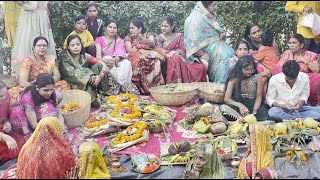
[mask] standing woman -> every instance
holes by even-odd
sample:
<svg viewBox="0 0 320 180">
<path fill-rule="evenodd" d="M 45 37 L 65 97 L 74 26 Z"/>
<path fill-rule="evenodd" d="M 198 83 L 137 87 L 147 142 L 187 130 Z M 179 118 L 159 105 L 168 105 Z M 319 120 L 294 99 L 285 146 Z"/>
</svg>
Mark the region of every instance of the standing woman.
<svg viewBox="0 0 320 180">
<path fill-rule="evenodd" d="M 216 1 L 199 1 L 188 17 L 186 18 L 184 26 L 184 43 L 186 50 L 186 59 L 188 63 L 193 63 L 196 61 L 205 63 L 207 70 L 208 77 L 210 82 L 221 83 L 225 83 L 225 64 L 227 60 L 233 56 L 234 51 L 225 41 L 225 31 L 222 26 L 220 19 L 216 13 L 218 2 Z"/>
<path fill-rule="evenodd" d="M 0 108 L 1 106 L 0 113 L 0 162 L 0 166 L 6 162 L 6 161 L 17 157 L 21 148 L 24 144 L 24 140 L 22 136 L 12 130 L 12 127 L 9 120 L 10 104 L 10 97 L 8 93 L 7 88 L 4 82 L 0 80 Z"/>
<path fill-rule="evenodd" d="M 105 96 L 113 95 L 117 95 L 120 91 L 120 86 L 113 77 L 110 73 L 109 69 L 105 63 L 86 53 L 84 53 L 84 47 L 79 36 L 75 34 L 71 34 L 66 40 L 67 46 L 67 50 L 61 54 L 59 68 L 63 79 L 67 81 L 71 85 L 72 89 L 80 89 L 88 92 L 91 96 L 91 102 L 95 102 L 91 105 L 98 107 L 101 106 L 97 95 L 98 93 Z"/>
<path fill-rule="evenodd" d="M 174 83 L 181 83 L 202 82 L 206 82 L 206 72 L 204 64 L 196 62 L 192 64 L 187 63 L 185 59 L 185 55 L 186 51 L 184 47 L 184 38 L 182 33 L 175 32 L 174 21 L 171 16 L 166 16 L 163 20 L 161 24 L 161 29 L 162 33 L 155 38 L 157 47 L 161 48 L 161 49 L 165 55 L 166 61 L 162 70 L 162 73 L 165 79 L 165 84 Z"/>
<path fill-rule="evenodd" d="M 133 72 L 132 81 L 138 88 L 141 94 L 146 95 L 150 95 L 149 88 L 160 85 L 161 73 L 160 61 L 164 61 L 165 60 L 164 56 L 160 54 L 153 50 L 155 46 L 155 42 L 154 37 L 150 32 L 146 33 L 146 31 L 143 22 L 139 19 L 132 19 L 129 25 L 130 31 L 130 35 L 125 37 L 125 44 L 126 50 L 128 54 L 128 58 L 132 65 Z"/>
<path fill-rule="evenodd" d="M 131 84 L 132 74 L 132 68 L 131 63 L 126 57 L 126 52 L 124 42 L 117 34 L 118 30 L 118 25 L 116 21 L 112 19 L 107 19 L 104 29 L 104 36 L 98 37 L 95 42 L 96 44 L 97 59 L 102 60 L 109 68 L 113 76 L 117 81 L 120 85 L 125 86 Z"/>
<path fill-rule="evenodd" d="M 33 41 L 36 37 L 41 36 L 45 37 L 48 41 L 48 46 L 47 55 L 52 55 L 56 56 L 55 44 L 49 19 L 48 10 L 48 6 L 47 8 L 48 1 L 17 1 L 22 7 L 20 13 L 17 29 L 16 36 L 13 49 L 12 50 L 12 69 L 14 74 L 19 74 L 19 64 L 22 59 L 32 53 Z"/>
</svg>

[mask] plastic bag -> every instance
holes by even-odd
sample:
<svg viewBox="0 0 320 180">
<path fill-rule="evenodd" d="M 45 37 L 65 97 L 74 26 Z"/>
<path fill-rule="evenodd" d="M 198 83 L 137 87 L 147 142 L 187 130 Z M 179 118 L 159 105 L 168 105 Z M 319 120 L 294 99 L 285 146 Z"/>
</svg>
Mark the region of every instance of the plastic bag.
<svg viewBox="0 0 320 180">
<path fill-rule="evenodd" d="M 320 35 L 320 16 L 318 14 L 314 13 L 309 13 L 305 15 L 304 15 L 302 20 L 300 24 L 302 26 L 311 28 L 314 35 L 316 36 Z"/>
</svg>

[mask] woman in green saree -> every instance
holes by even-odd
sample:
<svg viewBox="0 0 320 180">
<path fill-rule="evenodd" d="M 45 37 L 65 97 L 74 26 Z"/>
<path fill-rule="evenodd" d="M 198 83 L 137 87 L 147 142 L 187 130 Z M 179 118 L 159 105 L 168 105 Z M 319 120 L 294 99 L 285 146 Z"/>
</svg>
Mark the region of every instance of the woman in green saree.
<svg viewBox="0 0 320 180">
<path fill-rule="evenodd" d="M 63 79 L 67 81 L 71 85 L 72 89 L 79 89 L 84 90 L 91 94 L 91 102 L 95 102 L 91 105 L 96 106 L 100 105 L 97 95 L 98 93 L 104 96 L 114 95 L 119 94 L 120 90 L 120 85 L 115 80 L 111 74 L 106 64 L 92 56 L 83 52 L 84 48 L 79 36 L 74 34 L 75 35 L 70 35 L 67 39 L 67 46 L 68 50 L 62 53 L 60 57 L 59 68 Z"/>
<path fill-rule="evenodd" d="M 224 73 L 225 65 L 227 60 L 233 56 L 234 51 L 225 41 L 225 31 L 222 27 L 221 21 L 220 20 L 216 13 L 218 1 L 199 1 L 188 17 L 186 18 L 184 26 L 184 43 L 186 50 L 186 57 L 187 63 L 191 64 L 196 63 L 204 63 L 207 68 L 207 72 L 210 82 L 223 83 L 225 82 Z"/>
<path fill-rule="evenodd" d="M 184 174 L 184 178 L 187 179 L 223 179 L 224 177 L 224 167 L 222 162 L 216 150 L 216 148 L 214 148 L 212 144 L 201 144 L 198 150 L 197 151 L 195 158 L 194 158 L 187 164 L 185 173 Z"/>
</svg>

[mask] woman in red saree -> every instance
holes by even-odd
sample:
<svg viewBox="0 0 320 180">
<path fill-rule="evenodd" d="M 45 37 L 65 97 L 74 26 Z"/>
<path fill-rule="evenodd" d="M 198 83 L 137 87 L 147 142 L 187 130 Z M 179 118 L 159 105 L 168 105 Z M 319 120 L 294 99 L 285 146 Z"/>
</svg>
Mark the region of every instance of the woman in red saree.
<svg viewBox="0 0 320 180">
<path fill-rule="evenodd" d="M 156 49 L 157 51 L 161 51 L 165 54 L 166 62 L 166 66 L 162 71 L 162 73 L 165 78 L 165 84 L 174 83 L 181 83 L 202 82 L 206 82 L 206 71 L 205 67 L 203 63 L 198 63 L 196 62 L 191 64 L 187 63 L 185 59 L 186 55 L 186 50 L 184 46 L 184 37 L 182 33 L 176 33 L 175 31 L 173 18 L 170 16 L 166 16 L 162 22 L 161 27 L 162 34 L 158 35 L 155 39 L 157 48 Z"/>
<path fill-rule="evenodd" d="M 0 165 L 4 163 L 8 160 L 15 158 L 18 156 L 20 150 L 24 143 L 24 140 L 22 136 L 18 134 L 13 132 L 12 129 L 10 122 L 8 121 L 8 117 L 10 109 L 10 96 L 9 96 L 7 88 L 4 82 L 0 80 L 0 133 Z"/>
<path fill-rule="evenodd" d="M 160 85 L 161 75 L 160 61 L 165 61 L 164 57 L 160 54 L 153 50 L 155 46 L 154 36 L 149 33 L 145 33 L 144 23 L 139 19 L 131 20 L 129 27 L 130 29 L 130 36 L 125 36 L 125 44 L 126 50 L 128 54 L 128 58 L 131 63 L 133 72 L 132 81 L 138 88 L 141 94 L 146 95 L 150 94 L 149 88 Z"/>
<path fill-rule="evenodd" d="M 67 141 L 63 139 L 62 134 L 62 127 L 59 121 L 56 117 L 45 117 L 40 121 L 31 137 L 28 140 L 21 150 L 18 157 L 17 168 L 16 175 L 17 179 L 66 179 L 68 176 L 68 172 L 77 167 L 76 166 L 76 158 L 71 147 Z"/>
</svg>

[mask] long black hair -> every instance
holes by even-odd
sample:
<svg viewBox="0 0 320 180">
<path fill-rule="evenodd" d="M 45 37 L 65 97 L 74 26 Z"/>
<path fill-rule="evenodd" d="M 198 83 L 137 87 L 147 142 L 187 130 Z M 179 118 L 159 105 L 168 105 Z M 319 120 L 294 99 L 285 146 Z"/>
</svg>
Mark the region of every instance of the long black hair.
<svg viewBox="0 0 320 180">
<path fill-rule="evenodd" d="M 104 26 L 105 29 L 104 30 L 105 32 L 109 24 L 110 25 L 111 23 L 115 23 L 118 29 L 118 24 L 116 20 L 114 19 L 108 18 L 105 22 L 105 28 Z M 116 34 L 114 39 L 114 43 L 116 44 L 117 38 L 117 34 Z M 116 46 L 117 45 L 114 45 L 113 54 L 115 52 Z"/>
<path fill-rule="evenodd" d="M 143 21 L 140 19 L 136 18 L 134 19 L 133 19 L 129 22 L 131 23 L 138 28 L 141 28 L 141 34 L 144 34 L 146 31 Z"/>
<path fill-rule="evenodd" d="M 236 101 L 239 101 L 241 98 L 241 81 L 245 79 L 249 78 L 258 73 L 257 70 L 257 66 L 253 58 L 249 55 L 245 55 L 241 57 L 240 57 L 236 63 L 234 67 L 231 71 L 225 83 L 225 88 L 227 88 L 228 82 L 233 79 L 235 79 L 235 83 L 234 88 L 232 95 L 232 99 Z M 254 69 L 254 71 L 251 75 L 250 77 L 244 75 L 242 69 L 248 67 L 249 65 L 253 65 Z"/>
<path fill-rule="evenodd" d="M 250 38 L 249 37 L 251 29 L 252 28 L 255 26 L 261 27 L 255 22 L 250 22 L 248 23 L 247 23 L 245 31 L 243 35 L 244 39 L 248 41 L 248 42 L 252 42 Z"/>
<path fill-rule="evenodd" d="M 166 21 L 172 28 L 173 26 L 172 32 L 175 33 L 176 31 L 176 29 L 174 25 L 174 20 L 172 16 L 167 16 L 163 18 L 162 22 Z"/>
<path fill-rule="evenodd" d="M 35 106 L 39 105 L 46 101 L 48 101 L 43 97 L 42 97 L 37 89 L 39 89 L 48 85 L 54 85 L 54 83 L 55 83 L 53 78 L 50 74 L 46 73 L 43 73 L 38 75 L 35 82 L 30 86 L 26 87 L 24 91 L 22 92 L 25 93 L 31 91 L 32 98 L 34 102 Z"/>
</svg>

